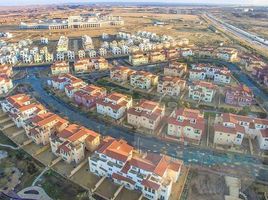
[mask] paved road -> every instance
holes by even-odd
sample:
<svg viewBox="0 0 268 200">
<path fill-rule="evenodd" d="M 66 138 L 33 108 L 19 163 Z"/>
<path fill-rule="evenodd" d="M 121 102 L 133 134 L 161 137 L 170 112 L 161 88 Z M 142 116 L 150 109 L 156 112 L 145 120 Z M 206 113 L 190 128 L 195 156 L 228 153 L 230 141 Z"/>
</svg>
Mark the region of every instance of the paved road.
<svg viewBox="0 0 268 200">
<path fill-rule="evenodd" d="M 239 168 L 243 169 L 247 168 L 257 179 L 268 181 L 268 168 L 262 165 L 262 161 L 249 155 L 245 155 L 229 153 L 216 153 L 209 149 L 200 149 L 199 147 L 191 146 L 183 146 L 176 143 L 169 142 L 165 142 L 156 138 L 146 136 L 130 131 L 125 128 L 108 124 L 102 121 L 99 121 L 94 118 L 86 116 L 72 108 L 72 107 L 46 92 L 42 86 L 46 81 L 46 79 L 39 79 L 34 74 L 41 68 L 33 68 L 32 70 L 28 70 L 29 75 L 25 78 L 15 81 L 17 83 L 30 83 L 35 93 L 39 96 L 38 100 L 45 105 L 53 108 L 62 116 L 64 116 L 74 123 L 78 123 L 88 128 L 101 133 L 103 135 L 109 135 L 116 138 L 122 138 L 129 142 L 132 145 L 142 150 L 157 153 L 164 152 L 169 155 L 176 158 L 183 159 L 186 164 L 199 165 L 208 167 L 219 166 L 226 166 L 226 168 Z"/>
</svg>

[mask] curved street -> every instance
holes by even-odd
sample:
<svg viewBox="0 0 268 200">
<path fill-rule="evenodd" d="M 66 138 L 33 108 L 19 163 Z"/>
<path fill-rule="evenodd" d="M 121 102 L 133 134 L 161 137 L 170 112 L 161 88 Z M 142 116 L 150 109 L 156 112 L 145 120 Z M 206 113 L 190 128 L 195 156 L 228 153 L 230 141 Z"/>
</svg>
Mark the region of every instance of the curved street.
<svg viewBox="0 0 268 200">
<path fill-rule="evenodd" d="M 205 167 L 215 167 L 219 166 L 227 169 L 246 170 L 251 173 L 251 175 L 262 181 L 268 181 L 268 167 L 262 164 L 262 159 L 250 155 L 246 155 L 235 153 L 219 153 L 209 149 L 205 149 L 198 146 L 186 146 L 172 142 L 167 142 L 157 138 L 143 135 L 129 130 L 126 128 L 113 125 L 95 119 L 94 117 L 86 116 L 73 108 L 59 99 L 51 95 L 43 88 L 43 84 L 46 84 L 47 78 L 37 78 L 35 74 L 43 68 L 35 67 L 28 70 L 28 75 L 24 78 L 14 81 L 16 84 L 23 83 L 30 84 L 37 97 L 40 102 L 49 107 L 54 109 L 55 112 L 62 116 L 67 118 L 74 123 L 78 123 L 103 135 L 109 135 L 116 138 L 122 138 L 129 142 L 132 145 L 141 150 L 154 152 L 155 153 L 160 153 L 164 152 L 169 155 L 176 158 L 183 159 L 186 164 L 193 165 L 197 165 Z"/>
</svg>

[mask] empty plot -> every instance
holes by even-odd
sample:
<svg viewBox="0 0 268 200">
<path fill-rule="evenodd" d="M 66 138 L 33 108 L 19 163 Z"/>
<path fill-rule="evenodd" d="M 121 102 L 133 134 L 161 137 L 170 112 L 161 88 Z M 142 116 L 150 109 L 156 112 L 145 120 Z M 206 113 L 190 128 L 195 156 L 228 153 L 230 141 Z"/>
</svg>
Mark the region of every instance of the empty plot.
<svg viewBox="0 0 268 200">
<path fill-rule="evenodd" d="M 97 189 L 97 190 L 94 192 L 98 195 L 102 197 L 104 197 L 108 199 L 111 199 L 116 191 L 120 186 L 113 183 L 110 179 L 106 178 L 102 183 Z"/>
<path fill-rule="evenodd" d="M 61 161 L 55 165 L 53 166 L 53 170 L 54 169 L 60 174 L 66 177 L 68 176 L 75 167 L 75 165 L 69 164 L 62 160 L 63 161 Z"/>
<path fill-rule="evenodd" d="M 125 188 L 124 187 L 115 199 L 116 200 L 138 200 L 141 195 L 141 192 L 136 190 L 129 190 Z"/>
<path fill-rule="evenodd" d="M 52 152 L 51 149 L 46 149 L 48 150 L 44 151 L 36 156 L 37 159 L 41 162 L 47 166 L 50 164 L 51 164 L 52 161 L 57 158 Z"/>
</svg>

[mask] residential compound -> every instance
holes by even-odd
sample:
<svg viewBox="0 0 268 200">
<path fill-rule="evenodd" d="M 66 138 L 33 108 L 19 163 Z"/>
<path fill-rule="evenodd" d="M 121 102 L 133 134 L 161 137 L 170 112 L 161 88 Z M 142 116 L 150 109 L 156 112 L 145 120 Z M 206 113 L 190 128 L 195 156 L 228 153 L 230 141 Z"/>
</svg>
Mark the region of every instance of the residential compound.
<svg viewBox="0 0 268 200">
<path fill-rule="evenodd" d="M 121 82 L 127 82 L 130 78 L 131 75 L 136 73 L 137 72 L 133 70 L 126 67 L 121 66 L 119 67 L 115 67 L 110 70 L 110 79 L 114 81 Z"/>
<path fill-rule="evenodd" d="M 66 127 L 62 130 L 50 137 L 50 142 L 52 153 L 61 158 L 68 163 L 80 163 L 85 158 L 86 154 L 85 155 L 85 150 L 92 152 L 99 146 L 100 142 L 100 135 L 97 133 L 84 127 L 76 125 L 77 124 L 71 124 Z"/>
<path fill-rule="evenodd" d="M 58 61 L 56 62 L 55 62 L 51 65 L 50 69 L 51 67 L 51 74 L 54 75 L 65 74 L 70 72 L 69 64 L 65 61 Z"/>
<path fill-rule="evenodd" d="M 93 15 L 69 16 L 67 20 L 44 20 L 42 21 L 29 23 L 21 22 L 20 27 L 22 29 L 48 29 L 52 30 L 59 29 L 78 29 L 95 28 L 102 27 L 117 26 L 121 26 L 125 23 L 124 22 L 119 16 L 105 15 L 100 14 L 97 14 Z"/>
<path fill-rule="evenodd" d="M 157 85 L 158 83 L 158 76 L 153 74 L 149 72 L 141 71 L 137 71 L 137 72 L 130 75 L 130 85 L 134 87 L 136 87 L 142 89 L 150 89 L 152 87 Z"/>
<path fill-rule="evenodd" d="M 13 87 L 13 83 L 11 77 L 13 75 L 13 71 L 11 66 L 5 65 L 0 65 L 0 95 L 8 93 Z"/>
<path fill-rule="evenodd" d="M 186 81 L 179 78 L 178 77 L 164 76 L 165 77 L 161 77 L 158 83 L 157 88 L 157 92 L 164 95 L 173 96 L 179 96 L 184 89 L 185 89 L 186 85 Z"/>
<path fill-rule="evenodd" d="M 206 80 L 204 79 L 212 80 L 216 83 L 226 84 L 230 84 L 231 80 L 231 73 L 228 69 L 214 66 L 212 65 L 200 63 L 201 64 L 191 64 L 192 68 L 193 69 L 189 70 L 189 79 L 192 80 Z"/>
<path fill-rule="evenodd" d="M 181 77 L 186 74 L 187 70 L 187 65 L 188 64 L 175 61 L 173 61 L 168 64 L 168 65 L 164 67 L 164 75 L 167 76 L 176 76 Z"/>
<path fill-rule="evenodd" d="M 112 93 L 103 99 L 100 99 L 96 101 L 97 112 L 100 114 L 109 116 L 110 117 L 117 120 L 118 119 L 122 118 L 126 113 L 127 109 L 129 109 L 132 105 L 132 97 L 118 93 L 114 93 L 116 92 Z"/>
<path fill-rule="evenodd" d="M 268 148 L 268 119 L 253 118 L 253 117 L 237 115 L 229 113 L 224 113 L 217 116 L 215 121 L 214 130 L 214 143 L 216 144 L 232 146 L 233 145 L 241 145 L 244 137 L 252 138 L 252 139 L 256 138 L 259 145 L 260 149 L 267 150 Z"/>
<path fill-rule="evenodd" d="M 221 48 L 217 48 L 214 54 L 216 55 L 216 58 L 227 61 L 233 62 L 237 60 L 238 58 L 238 51 L 237 49 L 224 47 L 219 47 Z"/>
<path fill-rule="evenodd" d="M 151 131 L 153 131 L 158 128 L 159 125 L 164 116 L 165 112 L 165 106 L 159 103 L 146 100 L 141 100 L 138 105 L 135 106 L 131 108 L 127 111 L 127 122 L 137 128 L 143 128 L 148 129 Z"/>
<path fill-rule="evenodd" d="M 189 98 L 197 101 L 212 102 L 214 96 L 216 92 L 216 87 L 213 83 L 202 81 L 194 81 L 189 87 Z"/>
<path fill-rule="evenodd" d="M 168 200 L 170 196 L 172 188 L 172 184 L 178 180 L 181 171 L 182 161 L 174 160 L 169 157 L 150 153 L 146 154 L 140 154 L 136 153 L 132 146 L 128 145 L 125 140 L 117 140 L 113 138 L 106 138 L 94 154 L 89 157 L 89 165 L 90 171 L 99 176 L 106 176 L 112 178 L 114 182 L 124 186 L 128 189 L 133 190 L 140 190 L 146 198 L 153 200 L 161 199 L 164 200 Z"/>
<path fill-rule="evenodd" d="M 225 103 L 228 104 L 236 106 L 241 106 L 241 107 L 245 106 L 249 106 L 253 104 L 254 100 L 254 96 L 253 93 L 250 88 L 245 85 L 241 85 L 233 87 L 228 87 L 226 91 L 225 98 Z"/>
<path fill-rule="evenodd" d="M 205 132 L 205 121 L 203 113 L 202 113 L 198 110 L 189 109 L 185 108 L 181 108 L 173 111 L 169 117 L 167 121 L 168 123 L 167 133 L 168 135 L 173 137 L 178 138 L 183 141 L 193 141 L 199 143 L 202 137 L 202 136 Z"/>
</svg>

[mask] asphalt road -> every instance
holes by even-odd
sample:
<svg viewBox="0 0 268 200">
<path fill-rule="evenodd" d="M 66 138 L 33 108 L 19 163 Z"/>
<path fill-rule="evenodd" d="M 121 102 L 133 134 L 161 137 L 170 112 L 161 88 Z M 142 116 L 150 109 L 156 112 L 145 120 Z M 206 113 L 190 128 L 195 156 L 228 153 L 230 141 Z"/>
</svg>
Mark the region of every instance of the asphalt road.
<svg viewBox="0 0 268 200">
<path fill-rule="evenodd" d="M 129 142 L 132 145 L 144 151 L 148 151 L 156 153 L 162 153 L 162 152 L 175 158 L 183 159 L 186 164 L 208 167 L 219 166 L 223 166 L 229 169 L 241 170 L 246 169 L 257 179 L 268 182 L 268 167 L 263 165 L 261 159 L 252 156 L 233 153 L 218 153 L 210 149 L 206 149 L 195 146 L 184 146 L 177 143 L 163 141 L 154 137 L 150 137 L 130 131 L 125 128 L 105 123 L 105 122 L 96 120 L 94 117 L 89 117 L 79 112 L 72 107 L 48 93 L 48 92 L 44 90 L 42 84 L 46 83 L 46 78 L 36 78 L 36 73 L 43 68 L 37 67 L 39 68 L 33 68 L 28 70 L 28 76 L 22 79 L 14 81 L 17 83 L 25 83 L 30 84 L 37 95 L 40 102 L 47 106 L 51 107 L 60 115 L 68 118 L 71 122 L 80 124 L 88 128 L 101 133 L 103 135 L 109 135 L 116 138 L 122 138 Z"/>
</svg>

